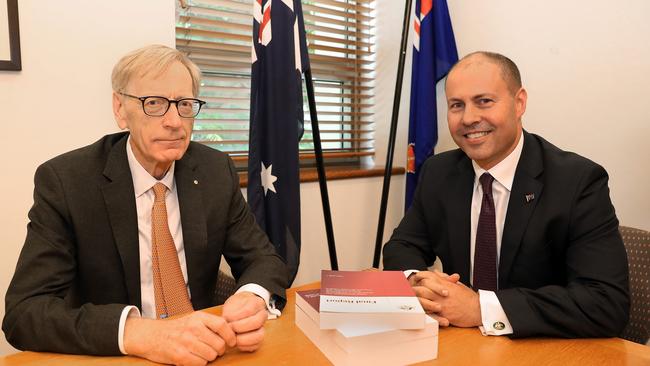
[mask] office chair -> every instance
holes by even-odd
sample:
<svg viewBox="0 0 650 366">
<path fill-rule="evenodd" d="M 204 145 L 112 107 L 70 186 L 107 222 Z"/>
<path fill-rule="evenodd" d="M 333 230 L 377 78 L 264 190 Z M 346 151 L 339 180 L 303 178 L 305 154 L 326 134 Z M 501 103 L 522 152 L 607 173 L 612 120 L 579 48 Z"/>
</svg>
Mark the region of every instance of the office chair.
<svg viewBox="0 0 650 366">
<path fill-rule="evenodd" d="M 215 291 L 214 298 L 216 305 L 222 305 L 229 297 L 235 293 L 236 287 L 236 282 L 234 278 L 224 272 L 219 270 Z"/>
<path fill-rule="evenodd" d="M 630 291 L 631 302 L 630 317 L 628 324 L 621 335 L 622 338 L 645 345 L 650 338 L 650 232 L 625 226 L 620 226 L 619 228 L 627 253 L 629 265 Z"/>
</svg>

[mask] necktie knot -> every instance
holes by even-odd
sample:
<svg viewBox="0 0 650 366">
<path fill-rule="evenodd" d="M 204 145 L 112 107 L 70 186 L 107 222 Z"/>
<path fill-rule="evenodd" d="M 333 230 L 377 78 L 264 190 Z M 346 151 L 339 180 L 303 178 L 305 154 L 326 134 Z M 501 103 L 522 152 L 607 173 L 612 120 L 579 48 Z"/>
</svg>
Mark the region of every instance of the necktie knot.
<svg viewBox="0 0 650 366">
<path fill-rule="evenodd" d="M 167 188 L 164 184 L 160 183 L 156 183 L 153 187 L 154 192 L 155 196 L 155 201 L 164 201 L 165 199 Z"/>
<path fill-rule="evenodd" d="M 484 194 L 488 194 L 491 198 L 492 194 L 492 184 L 495 178 L 490 175 L 488 172 L 484 173 L 480 176 L 479 181 L 481 183 L 483 191 Z"/>
</svg>

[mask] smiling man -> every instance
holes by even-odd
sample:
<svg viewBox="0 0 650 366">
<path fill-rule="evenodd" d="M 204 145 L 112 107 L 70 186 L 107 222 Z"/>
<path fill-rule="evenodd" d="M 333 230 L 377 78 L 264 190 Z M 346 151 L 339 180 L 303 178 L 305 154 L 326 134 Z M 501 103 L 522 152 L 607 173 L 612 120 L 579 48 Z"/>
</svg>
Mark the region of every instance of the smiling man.
<svg viewBox="0 0 650 366">
<path fill-rule="evenodd" d="M 126 55 L 115 65 L 112 76 L 112 102 L 115 121 L 124 132 L 105 136 L 93 144 L 61 155 L 41 165 L 35 173 L 34 205 L 30 211 L 27 237 L 6 296 L 6 313 L 2 326 L 8 341 L 18 349 L 101 355 L 131 354 L 162 363 L 203 365 L 223 355 L 228 345 L 244 351 L 256 351 L 264 337 L 264 324 L 269 312 L 279 314 L 274 305 L 283 305 L 288 276 L 286 266 L 254 219 L 241 193 L 237 174 L 227 154 L 190 141 L 194 119 L 205 102 L 197 99 L 200 82 L 199 68 L 178 50 L 153 44 Z M 230 265 L 237 282 L 238 291 L 225 302 L 221 317 L 194 311 L 214 305 L 215 288 L 222 254 Z"/>
<path fill-rule="evenodd" d="M 627 256 L 618 230 L 618 222 L 609 195 L 607 174 L 601 166 L 576 154 L 560 150 L 542 138 L 523 130 L 522 117 L 526 109 L 527 93 L 523 87 L 517 66 L 505 56 L 488 52 L 476 52 L 463 58 L 451 69 L 446 82 L 449 131 L 460 149 L 432 156 L 423 166 L 413 203 L 384 249 L 384 269 L 405 271 L 426 312 L 436 315 L 443 326 L 480 327 L 484 335 L 580 337 L 616 337 L 628 323 L 629 301 Z M 441 259 L 445 273 L 427 271 L 437 257 Z"/>
</svg>

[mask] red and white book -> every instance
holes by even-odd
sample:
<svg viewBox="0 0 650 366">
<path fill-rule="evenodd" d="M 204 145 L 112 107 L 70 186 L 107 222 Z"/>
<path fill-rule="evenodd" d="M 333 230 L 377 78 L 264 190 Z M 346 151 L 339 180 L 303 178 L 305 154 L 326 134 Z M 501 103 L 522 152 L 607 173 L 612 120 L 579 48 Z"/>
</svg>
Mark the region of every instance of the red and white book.
<svg viewBox="0 0 650 366">
<path fill-rule="evenodd" d="M 297 291 L 296 296 L 295 323 L 305 334 L 334 365 L 359 365 L 370 364 L 374 366 L 411 364 L 437 358 L 438 342 L 438 325 L 437 321 L 425 315 L 425 328 L 412 330 L 388 328 L 379 325 L 373 326 L 354 326 L 346 325 L 339 329 L 319 329 L 319 290 Z"/>
<path fill-rule="evenodd" d="M 421 329 L 425 327 L 426 314 L 403 273 L 399 271 L 336 271 L 322 270 L 321 275 L 321 284 L 319 308 L 320 324 L 320 329 L 333 329 L 348 326 L 374 327 L 379 326 L 394 329 Z"/>
</svg>

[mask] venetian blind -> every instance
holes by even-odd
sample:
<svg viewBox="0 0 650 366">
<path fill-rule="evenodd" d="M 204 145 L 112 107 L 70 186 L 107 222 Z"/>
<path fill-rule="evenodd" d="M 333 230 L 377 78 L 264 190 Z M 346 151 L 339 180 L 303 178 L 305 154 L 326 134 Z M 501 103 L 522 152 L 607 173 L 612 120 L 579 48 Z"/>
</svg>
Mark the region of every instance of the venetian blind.
<svg viewBox="0 0 650 366">
<path fill-rule="evenodd" d="M 374 46 L 374 0 L 302 0 L 303 8 L 323 151 L 328 164 L 358 164 L 362 158 L 374 155 L 373 126 Z M 229 153 L 240 167 L 247 162 L 250 95 L 251 49 L 253 0 L 179 0 L 176 29 L 176 48 L 187 54 L 202 69 L 203 77 L 200 98 L 208 102 L 194 122 L 193 140 Z M 306 92 L 304 92 L 305 132 L 300 143 L 301 166 L 313 164 L 314 154 L 310 118 Z"/>
</svg>

